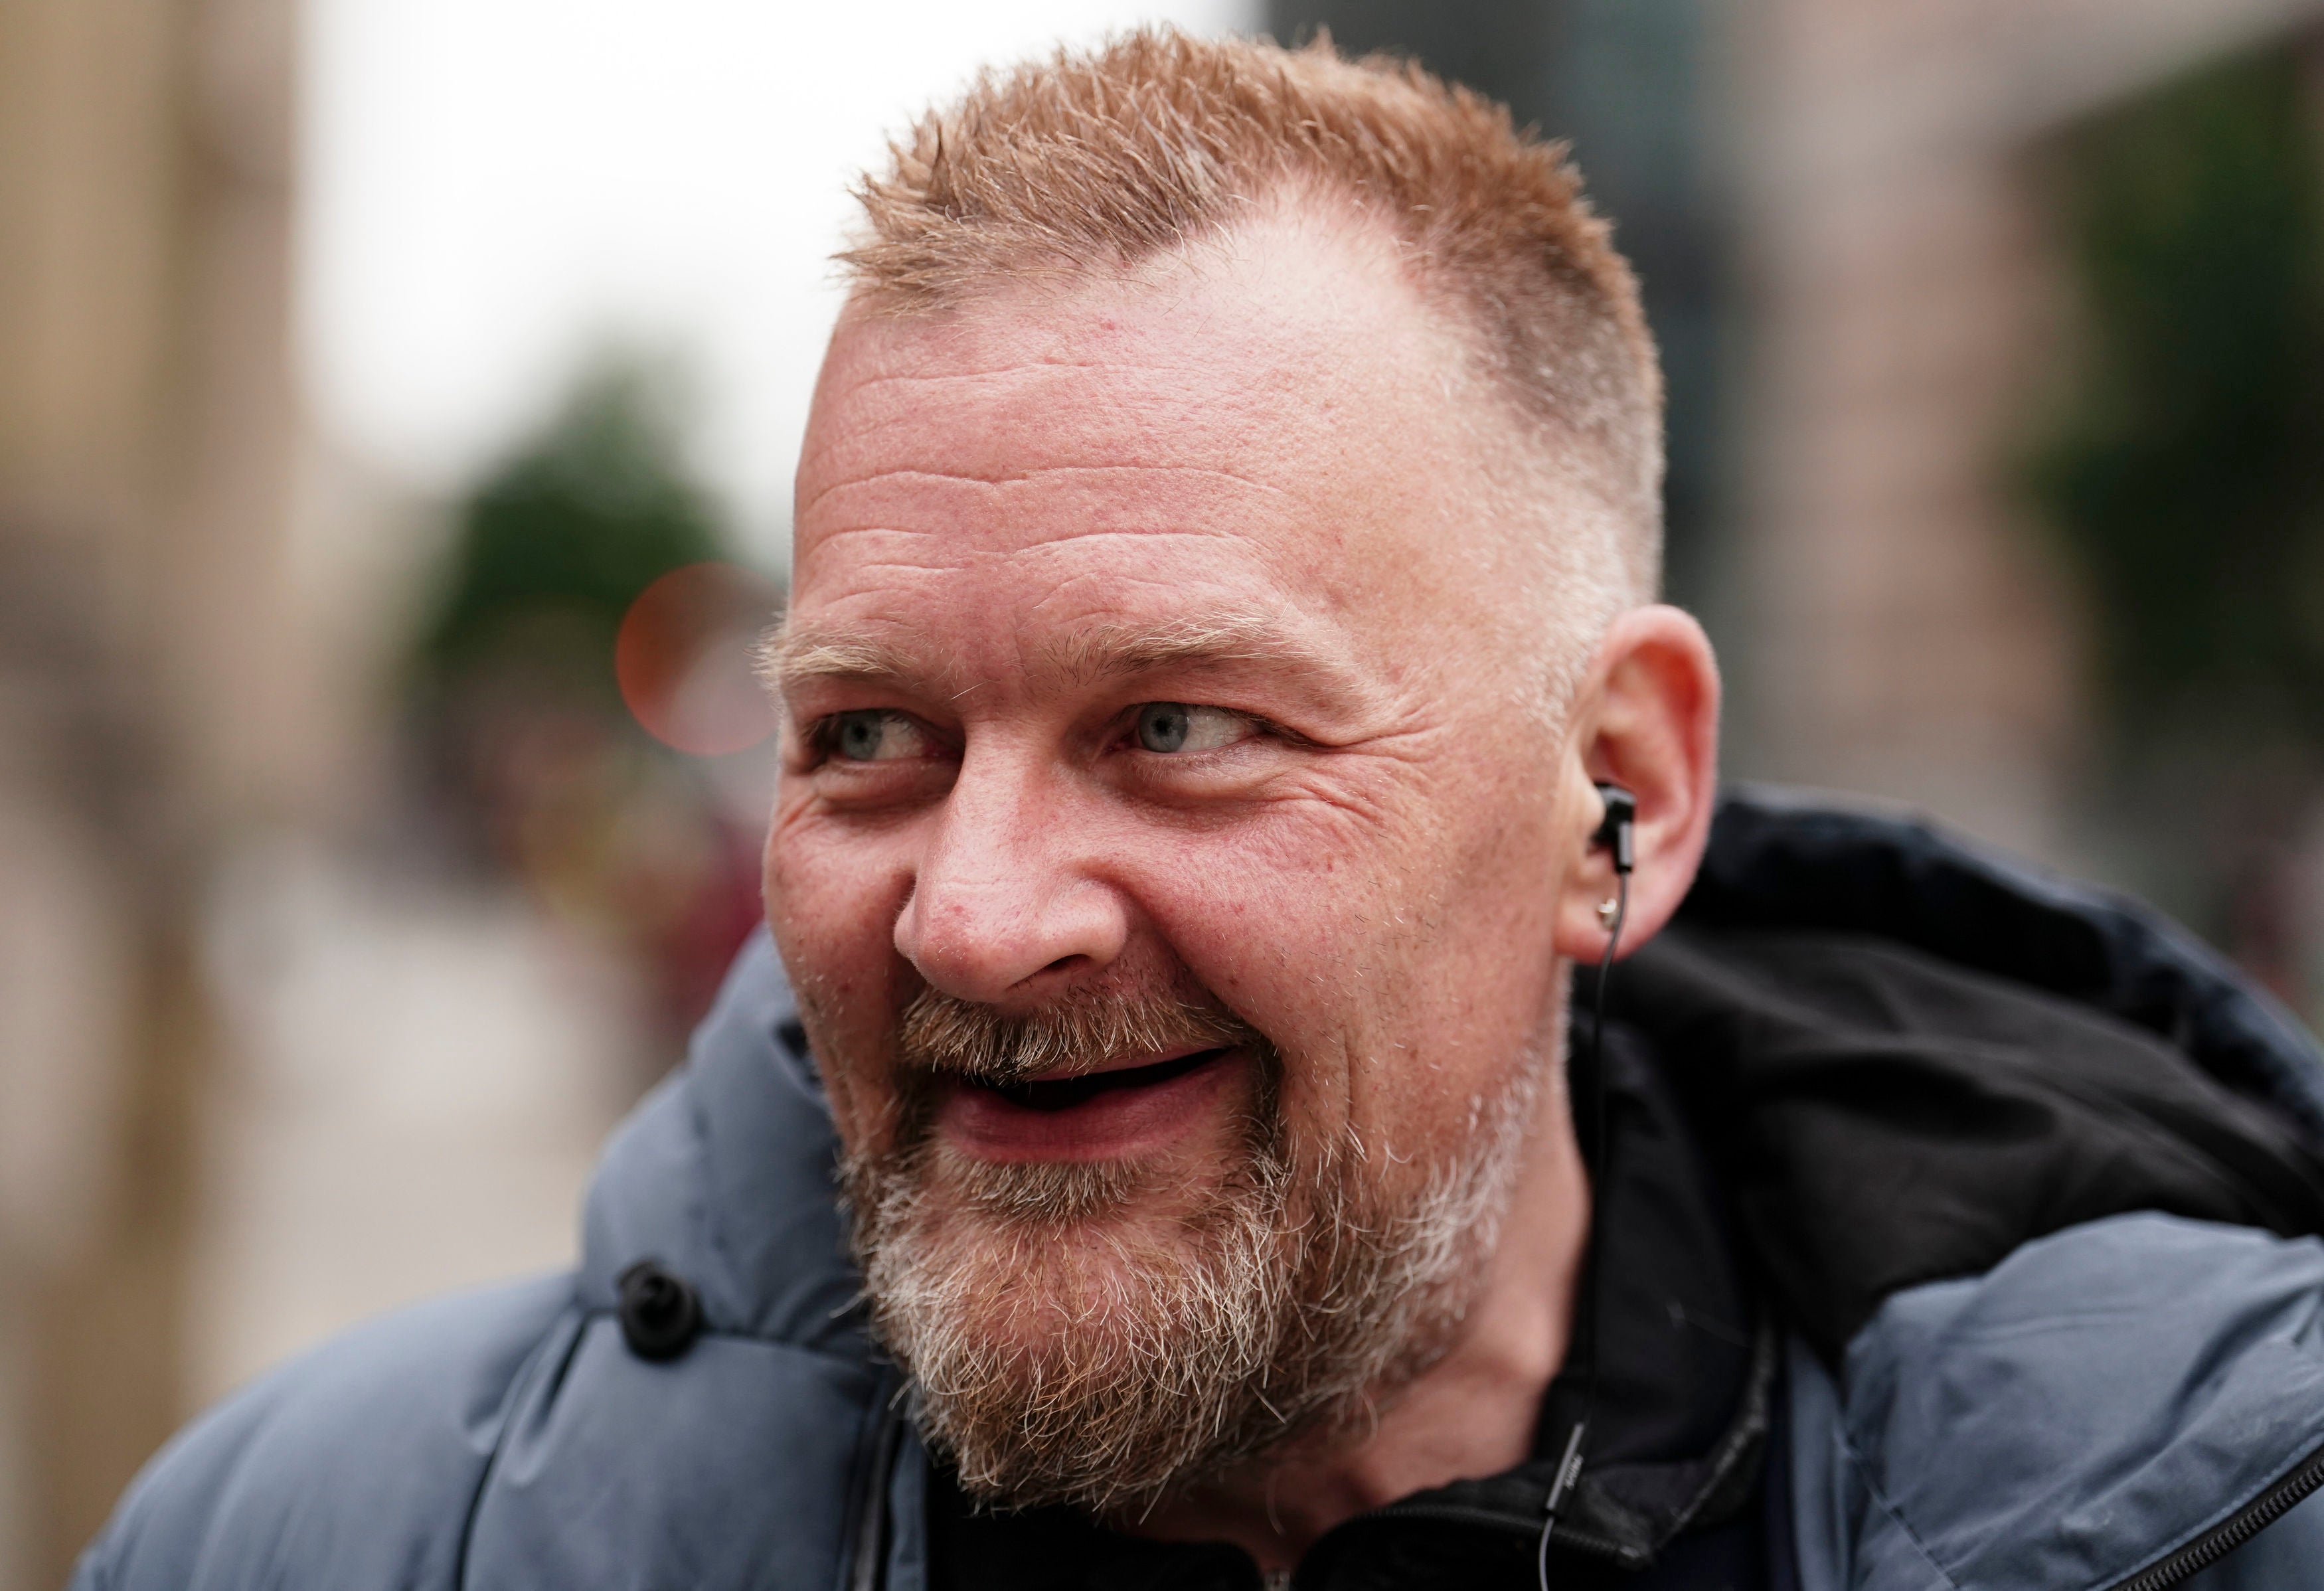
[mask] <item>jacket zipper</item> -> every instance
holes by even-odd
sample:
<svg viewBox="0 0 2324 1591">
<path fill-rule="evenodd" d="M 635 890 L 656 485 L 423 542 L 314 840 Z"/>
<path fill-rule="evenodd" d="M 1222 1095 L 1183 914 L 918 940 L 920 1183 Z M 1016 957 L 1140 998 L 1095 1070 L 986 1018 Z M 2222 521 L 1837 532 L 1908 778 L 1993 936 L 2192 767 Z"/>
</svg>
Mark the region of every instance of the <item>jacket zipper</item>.
<svg viewBox="0 0 2324 1591">
<path fill-rule="evenodd" d="M 905 1415 L 895 1378 L 883 1374 L 876 1384 L 875 1395 L 879 1423 L 873 1438 L 864 1500 L 858 1519 L 853 1566 L 848 1580 L 850 1591 L 882 1591 L 886 1581 L 886 1562 L 889 1541 L 890 1482 L 900 1445 Z"/>
<path fill-rule="evenodd" d="M 2159 1591 L 2175 1586 L 2227 1556 L 2324 1485 L 2324 1448 L 2319 1448 L 2234 1516 L 2147 1568 L 2115 1584 L 2108 1591 Z"/>
</svg>

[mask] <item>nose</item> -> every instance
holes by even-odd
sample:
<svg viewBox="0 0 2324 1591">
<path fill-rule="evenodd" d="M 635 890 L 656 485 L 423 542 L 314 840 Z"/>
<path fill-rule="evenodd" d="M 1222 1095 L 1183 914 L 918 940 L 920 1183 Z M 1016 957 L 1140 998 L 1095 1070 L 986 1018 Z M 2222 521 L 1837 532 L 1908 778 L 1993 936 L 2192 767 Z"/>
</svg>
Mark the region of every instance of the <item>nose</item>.
<svg viewBox="0 0 2324 1591">
<path fill-rule="evenodd" d="M 1001 748 L 971 749 L 945 798 L 895 929 L 894 946 L 933 987 L 964 999 L 993 1004 L 1037 997 L 1120 957 L 1129 939 L 1128 908 L 1116 889 L 1084 865 L 1093 852 L 1074 793 L 1035 756 Z"/>
</svg>

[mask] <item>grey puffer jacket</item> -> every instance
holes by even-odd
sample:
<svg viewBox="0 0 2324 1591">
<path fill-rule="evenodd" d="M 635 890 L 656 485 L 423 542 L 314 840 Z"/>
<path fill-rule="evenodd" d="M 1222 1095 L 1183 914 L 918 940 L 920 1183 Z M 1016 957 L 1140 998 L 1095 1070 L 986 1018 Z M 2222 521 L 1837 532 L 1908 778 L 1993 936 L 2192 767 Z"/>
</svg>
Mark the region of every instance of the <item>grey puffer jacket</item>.
<svg viewBox="0 0 2324 1591">
<path fill-rule="evenodd" d="M 2324 1586 L 2324 1070 L 2308 1037 L 2166 924 L 2116 899 L 2016 871 L 1914 825 L 1748 795 L 1729 798 L 1681 926 L 1618 975 L 1617 1007 L 1724 1133 L 1721 1167 L 1784 1340 L 1775 1494 L 1790 1522 L 1779 1575 L 1806 1591 L 2033 1591 Z M 610 1144 L 589 1198 L 576 1272 L 439 1300 L 356 1331 L 244 1390 L 184 1431 L 148 1466 L 78 1571 L 83 1591 L 244 1591 L 925 1586 L 927 1463 L 863 1327 L 832 1187 L 833 1130 L 779 966 L 762 935 L 745 950 L 683 1069 L 643 1104 Z M 1580 1545 L 1637 1568 L 1662 1546 L 1609 1474 L 1586 1475 L 1572 1513 Z M 690 1292 L 632 1295 L 625 1336 L 621 1277 L 649 1259 Z"/>
</svg>

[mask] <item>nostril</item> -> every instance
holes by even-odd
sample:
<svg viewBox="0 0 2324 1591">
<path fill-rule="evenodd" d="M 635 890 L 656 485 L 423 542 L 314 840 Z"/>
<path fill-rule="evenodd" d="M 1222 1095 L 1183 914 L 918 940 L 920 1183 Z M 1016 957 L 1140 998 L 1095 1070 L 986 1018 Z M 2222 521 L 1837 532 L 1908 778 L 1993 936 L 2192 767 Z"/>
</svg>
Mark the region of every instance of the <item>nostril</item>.
<svg viewBox="0 0 2324 1591">
<path fill-rule="evenodd" d="M 1079 953 L 1056 958 L 1040 970 L 1044 974 L 1074 971 L 1090 961 L 1090 957 Z"/>
</svg>

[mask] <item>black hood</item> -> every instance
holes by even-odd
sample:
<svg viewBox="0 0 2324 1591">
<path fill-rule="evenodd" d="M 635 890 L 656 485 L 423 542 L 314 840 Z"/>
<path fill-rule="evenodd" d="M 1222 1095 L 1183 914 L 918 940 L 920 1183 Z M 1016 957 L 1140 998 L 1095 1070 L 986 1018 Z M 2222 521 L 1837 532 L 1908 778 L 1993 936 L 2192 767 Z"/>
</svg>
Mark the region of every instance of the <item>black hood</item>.
<svg viewBox="0 0 2324 1591">
<path fill-rule="evenodd" d="M 2127 899 L 2034 874 L 1912 821 L 1745 791 L 1723 800 L 1700 878 L 1671 928 L 1619 967 L 1609 991 L 1609 1013 L 1642 1033 L 1695 1120 L 1765 1281 L 1786 1320 L 1831 1361 L 1890 1293 L 1921 1282 L 1984 1272 L 2030 1239 L 2107 1216 L 2147 1209 L 2297 1235 L 2324 1231 L 2324 1074 L 2310 1036 L 2179 929 Z"/>
</svg>

